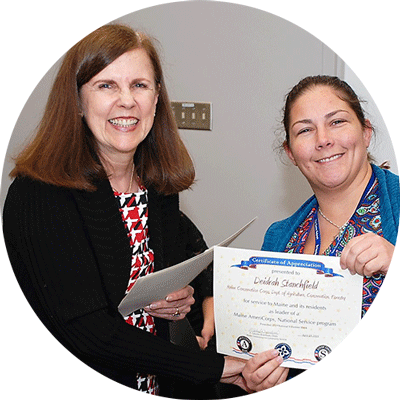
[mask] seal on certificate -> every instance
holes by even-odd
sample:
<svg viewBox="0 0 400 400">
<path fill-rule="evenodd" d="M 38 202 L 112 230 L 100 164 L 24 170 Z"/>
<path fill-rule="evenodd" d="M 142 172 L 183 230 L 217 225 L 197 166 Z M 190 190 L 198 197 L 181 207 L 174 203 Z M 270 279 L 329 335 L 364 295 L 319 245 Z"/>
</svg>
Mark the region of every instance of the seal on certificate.
<svg viewBox="0 0 400 400">
<path fill-rule="evenodd" d="M 328 346 L 324 345 L 320 345 L 315 349 L 314 354 L 315 358 L 319 361 L 321 360 L 329 354 L 332 350 Z"/>
<path fill-rule="evenodd" d="M 292 354 L 292 350 L 291 348 L 288 344 L 284 343 L 280 343 L 275 346 L 275 349 L 279 351 L 280 355 L 284 360 L 288 359 L 291 355 Z"/>
<path fill-rule="evenodd" d="M 252 343 L 250 339 L 245 336 L 239 336 L 236 342 L 238 347 L 242 352 L 247 353 L 251 351 L 252 347 Z"/>
</svg>

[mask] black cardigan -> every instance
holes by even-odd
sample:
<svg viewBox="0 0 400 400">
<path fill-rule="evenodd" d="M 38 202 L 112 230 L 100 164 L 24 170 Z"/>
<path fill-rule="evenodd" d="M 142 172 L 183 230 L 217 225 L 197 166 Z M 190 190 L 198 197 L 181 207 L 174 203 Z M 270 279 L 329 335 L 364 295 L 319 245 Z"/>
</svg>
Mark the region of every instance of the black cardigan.
<svg viewBox="0 0 400 400">
<path fill-rule="evenodd" d="M 48 329 L 64 346 L 81 360 L 99 372 L 122 384 L 132 387 L 136 372 L 155 374 L 160 378 L 161 395 L 163 392 L 163 382 L 171 382 L 175 379 L 189 381 L 193 384 L 213 383 L 218 381 L 222 373 L 224 362 L 223 356 L 208 352 L 193 352 L 168 342 L 168 322 L 156 318 L 158 337 L 136 328 L 126 323 L 116 309 L 125 292 L 130 272 L 131 251 L 126 230 L 122 221 L 118 205 L 108 181 L 98 182 L 96 192 L 88 192 L 57 187 L 26 178 L 17 178 L 10 187 L 4 207 L 3 226 L 6 246 L 13 269 L 20 285 L 31 306 Z M 182 226 L 177 195 L 162 196 L 149 188 L 149 226 L 150 246 L 155 254 L 155 270 L 160 270 L 181 261 L 187 257 L 187 236 Z"/>
</svg>

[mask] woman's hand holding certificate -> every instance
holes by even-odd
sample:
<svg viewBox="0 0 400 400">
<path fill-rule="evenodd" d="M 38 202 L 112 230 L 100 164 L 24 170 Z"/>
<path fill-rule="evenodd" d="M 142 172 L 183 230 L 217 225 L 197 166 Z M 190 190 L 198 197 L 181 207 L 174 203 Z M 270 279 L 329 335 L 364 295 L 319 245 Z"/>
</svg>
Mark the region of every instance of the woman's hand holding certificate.
<svg viewBox="0 0 400 400">
<path fill-rule="evenodd" d="M 283 360 L 278 350 L 273 349 L 256 355 L 247 362 L 242 374 L 245 379 L 248 392 L 254 392 L 264 390 L 272 387 L 284 382 L 287 377 L 289 369 L 279 366 L 282 364 Z"/>
</svg>

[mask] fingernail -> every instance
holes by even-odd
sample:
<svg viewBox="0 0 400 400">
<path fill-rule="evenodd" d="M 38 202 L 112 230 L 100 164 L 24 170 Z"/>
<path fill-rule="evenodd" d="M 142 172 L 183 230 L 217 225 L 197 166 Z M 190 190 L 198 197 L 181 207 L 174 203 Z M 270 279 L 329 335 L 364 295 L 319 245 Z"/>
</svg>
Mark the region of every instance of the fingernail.
<svg viewBox="0 0 400 400">
<path fill-rule="evenodd" d="M 282 363 L 284 361 L 282 357 L 281 356 L 277 357 L 277 359 L 278 363 Z"/>
<path fill-rule="evenodd" d="M 165 299 L 166 301 L 170 301 L 170 297 L 168 295 Z"/>
<path fill-rule="evenodd" d="M 272 351 L 272 356 L 275 357 L 279 355 L 279 351 L 275 349 Z"/>
</svg>

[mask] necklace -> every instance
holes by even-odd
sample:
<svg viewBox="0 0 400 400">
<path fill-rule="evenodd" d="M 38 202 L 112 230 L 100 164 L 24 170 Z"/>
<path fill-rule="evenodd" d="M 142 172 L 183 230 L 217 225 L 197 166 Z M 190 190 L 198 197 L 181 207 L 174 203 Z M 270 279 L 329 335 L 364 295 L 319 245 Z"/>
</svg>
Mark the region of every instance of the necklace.
<svg viewBox="0 0 400 400">
<path fill-rule="evenodd" d="M 131 191 L 132 184 L 133 180 L 134 170 L 135 169 L 133 165 L 132 168 L 130 180 L 129 186 L 127 190 L 127 191 L 124 192 L 126 193 L 130 193 Z M 118 192 L 120 191 L 116 190 L 113 186 L 112 188 L 114 192 Z"/>
<path fill-rule="evenodd" d="M 349 220 L 347 220 L 347 222 L 341 226 L 339 226 L 332 221 L 327 217 L 324 215 L 320 208 L 318 208 L 318 211 L 323 218 L 328 222 L 334 226 L 339 229 L 339 235 L 341 235 L 343 233 L 347 226 L 349 222 Z"/>
</svg>

